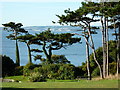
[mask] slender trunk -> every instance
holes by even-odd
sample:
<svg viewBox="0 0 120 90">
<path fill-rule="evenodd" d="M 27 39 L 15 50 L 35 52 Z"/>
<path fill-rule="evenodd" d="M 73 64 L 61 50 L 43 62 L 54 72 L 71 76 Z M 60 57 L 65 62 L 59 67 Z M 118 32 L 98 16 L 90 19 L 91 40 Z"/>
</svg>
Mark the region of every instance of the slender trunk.
<svg viewBox="0 0 120 90">
<path fill-rule="evenodd" d="M 119 35 L 117 36 L 116 26 L 115 22 L 115 18 L 113 18 L 114 26 L 115 38 L 116 45 L 117 49 L 115 53 L 115 57 L 117 65 L 116 68 L 117 66 L 117 70 L 116 74 L 118 75 L 119 65 L 117 64 L 119 64 L 118 60 L 119 62 L 119 51 L 118 53 L 119 47 L 119 37 L 118 39 Z"/>
<path fill-rule="evenodd" d="M 53 63 L 51 59 L 52 54 L 52 50 L 50 45 L 49 52 L 49 59 L 48 59 L 50 64 L 52 64 Z"/>
<path fill-rule="evenodd" d="M 107 47 L 107 61 L 106 70 L 106 74 L 108 78 L 109 74 L 109 44 L 108 43 L 109 39 L 108 26 L 108 18 L 106 18 L 107 23 L 105 24 L 107 25 L 106 28 L 107 26 L 106 31 L 106 35 Z"/>
<path fill-rule="evenodd" d="M 85 36 L 86 41 L 87 39 L 86 46 L 86 54 L 87 66 L 88 78 L 88 80 L 91 80 L 91 76 L 90 67 L 89 54 L 89 46 L 87 42 L 89 42 L 88 39 L 90 38 Z"/>
<path fill-rule="evenodd" d="M 49 64 L 48 60 L 49 62 L 49 56 L 47 52 L 45 47 L 46 45 L 45 40 L 43 43 L 43 51 L 46 57 L 46 64 Z"/>
<path fill-rule="evenodd" d="M 117 51 L 117 76 L 120 72 L 119 73 L 120 64 L 120 26 L 119 24 L 118 33 L 118 38 Z"/>
<path fill-rule="evenodd" d="M 27 43 L 26 42 L 28 49 L 28 63 L 32 63 L 31 53 L 29 44 Z"/>
<path fill-rule="evenodd" d="M 103 17 L 101 17 L 102 30 L 102 42 L 103 54 L 103 76 L 105 79 L 105 65 L 106 63 L 105 64 L 106 59 L 105 48 L 105 31 L 104 33 L 105 29 L 103 21 Z"/>
<path fill-rule="evenodd" d="M 104 32 L 103 30 L 104 34 L 104 53 L 103 66 L 103 76 L 106 77 L 107 72 L 106 67 L 107 69 L 106 65 L 107 67 L 107 48 L 106 35 L 106 17 L 104 17 Z"/>
<path fill-rule="evenodd" d="M 15 44 L 16 42 L 16 65 L 19 66 L 20 66 L 20 62 L 19 51 L 17 39 L 16 39 Z M 17 32 L 15 30 L 15 38 L 18 38 L 17 37 Z"/>
<path fill-rule="evenodd" d="M 92 45 L 92 49 L 94 57 L 94 59 L 96 63 L 97 64 L 100 71 L 100 77 L 103 78 L 102 70 L 100 65 L 97 60 L 96 55 L 94 44 L 91 33 L 90 28 L 90 22 L 89 24 L 88 31 L 90 38 L 90 40 Z"/>
</svg>

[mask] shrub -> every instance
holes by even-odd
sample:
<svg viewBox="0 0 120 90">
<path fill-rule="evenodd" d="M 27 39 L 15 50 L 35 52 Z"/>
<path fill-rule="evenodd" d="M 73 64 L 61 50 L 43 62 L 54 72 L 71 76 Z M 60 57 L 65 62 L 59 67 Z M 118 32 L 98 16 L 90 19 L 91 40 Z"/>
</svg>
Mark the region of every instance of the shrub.
<svg viewBox="0 0 120 90">
<path fill-rule="evenodd" d="M 15 67 L 15 70 L 14 75 L 23 75 L 23 66 L 19 66 Z"/>
<path fill-rule="evenodd" d="M 11 58 L 7 56 L 3 55 L 5 56 L 1 55 L 0 54 L 0 58 L 3 58 L 1 59 L 0 60 L 2 60 L 2 77 L 9 76 L 15 75 L 14 74 L 15 68 L 15 64 Z"/>
<path fill-rule="evenodd" d="M 46 68 L 42 67 L 35 67 L 37 68 L 33 68 L 35 69 L 32 71 L 37 73 L 38 72 L 43 75 L 43 76 L 47 78 L 48 70 Z M 32 72 L 31 71 L 31 73 L 32 73 Z"/>
<path fill-rule="evenodd" d="M 116 62 L 113 62 L 109 64 L 109 70 L 110 74 L 114 74 L 113 75 L 116 73 L 117 69 L 117 67 L 115 66 L 117 66 Z"/>
<path fill-rule="evenodd" d="M 33 82 L 41 82 L 46 81 L 46 80 L 45 76 L 38 72 L 32 72 L 31 74 L 30 72 L 29 80 Z"/>
<path fill-rule="evenodd" d="M 41 67 L 41 65 L 37 65 L 32 63 L 28 63 L 25 67 L 24 65 L 23 72 L 24 77 L 25 76 L 29 76 L 30 72 L 35 68 L 37 67 Z"/>
<path fill-rule="evenodd" d="M 96 67 L 92 73 L 92 76 L 99 76 L 100 72 L 98 67 L 97 68 Z"/>
<path fill-rule="evenodd" d="M 74 79 L 75 77 L 75 67 L 73 65 L 69 64 L 64 64 L 60 66 L 58 73 L 59 73 L 59 77 L 57 77 L 57 79 L 64 80 L 70 79 Z"/>
<path fill-rule="evenodd" d="M 73 65 L 69 64 L 47 64 L 49 65 L 44 65 L 41 67 L 37 67 L 32 70 L 31 69 L 31 73 L 30 71 L 28 76 L 31 76 L 33 72 L 36 73 L 38 74 L 36 75 L 35 73 L 36 77 L 35 78 L 41 75 L 45 77 L 43 78 L 56 79 L 63 80 L 70 79 L 74 79 L 75 77 L 75 67 Z M 32 77 L 34 78 L 33 75 Z"/>
</svg>

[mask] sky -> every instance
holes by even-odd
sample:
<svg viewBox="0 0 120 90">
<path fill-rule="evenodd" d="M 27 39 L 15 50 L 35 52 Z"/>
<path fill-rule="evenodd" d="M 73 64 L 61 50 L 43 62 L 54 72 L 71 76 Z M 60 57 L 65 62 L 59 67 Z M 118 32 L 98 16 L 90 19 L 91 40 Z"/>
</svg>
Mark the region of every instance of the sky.
<svg viewBox="0 0 120 90">
<path fill-rule="evenodd" d="M 0 21 L 0 25 L 4 23 L 12 22 L 21 23 L 25 26 L 44 26 L 59 25 L 57 24 L 53 24 L 52 21 L 57 21 L 58 19 L 59 18 L 55 15 L 59 15 L 64 14 L 64 10 L 68 9 L 69 7 L 71 10 L 75 10 L 77 9 L 81 6 L 81 2 L 85 0 L 1 0 L 0 5 L 1 11 L 0 9 L 1 14 L 0 15 L 1 19 Z"/>
</svg>

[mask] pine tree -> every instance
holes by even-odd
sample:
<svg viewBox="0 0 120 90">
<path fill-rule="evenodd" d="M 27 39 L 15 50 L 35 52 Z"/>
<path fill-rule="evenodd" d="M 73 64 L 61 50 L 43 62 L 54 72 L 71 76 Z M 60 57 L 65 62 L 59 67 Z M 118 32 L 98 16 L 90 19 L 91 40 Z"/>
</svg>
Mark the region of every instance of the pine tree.
<svg viewBox="0 0 120 90">
<path fill-rule="evenodd" d="M 8 39 L 15 40 L 16 46 L 16 65 L 19 66 L 20 66 L 20 61 L 19 50 L 18 43 L 17 36 L 22 33 L 26 33 L 28 32 L 24 30 L 26 29 L 20 27 L 24 26 L 20 23 L 15 24 L 14 22 L 8 22 L 10 23 L 2 24 L 5 28 L 3 29 L 6 30 L 9 32 L 12 31 L 10 32 L 14 32 L 8 36 L 7 37 Z"/>
</svg>

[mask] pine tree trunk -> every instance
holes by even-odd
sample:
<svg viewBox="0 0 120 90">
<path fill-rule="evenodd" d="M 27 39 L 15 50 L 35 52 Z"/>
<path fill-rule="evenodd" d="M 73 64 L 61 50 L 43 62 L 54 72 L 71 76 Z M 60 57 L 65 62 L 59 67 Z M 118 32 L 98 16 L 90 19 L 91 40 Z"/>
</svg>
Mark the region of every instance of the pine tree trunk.
<svg viewBox="0 0 120 90">
<path fill-rule="evenodd" d="M 89 54 L 89 46 L 87 42 L 89 42 L 88 39 L 88 38 L 90 38 L 85 36 L 86 41 L 87 39 L 86 46 L 86 54 L 87 66 L 88 78 L 88 80 L 91 80 L 91 76 L 90 67 Z"/>
<path fill-rule="evenodd" d="M 48 61 L 49 58 L 47 57 L 49 57 L 45 47 L 46 45 L 45 41 L 43 44 L 43 51 L 46 57 L 46 60 Z M 46 63 L 47 63 L 47 62 L 46 62 Z"/>
<path fill-rule="evenodd" d="M 118 33 L 118 37 L 117 50 L 117 77 L 119 73 L 120 63 L 120 26 L 119 24 Z"/>
<path fill-rule="evenodd" d="M 16 41 L 16 65 L 19 66 L 20 66 L 20 62 L 19 51 L 17 40 Z"/>
<path fill-rule="evenodd" d="M 52 64 L 53 63 L 51 59 L 52 54 L 52 50 L 50 45 L 49 52 L 49 59 L 48 59 L 50 64 Z"/>
<path fill-rule="evenodd" d="M 101 17 L 102 30 L 102 42 L 103 54 L 103 76 L 105 79 L 105 70 L 106 62 L 106 58 L 105 45 L 105 29 L 103 21 L 103 17 Z"/>
<path fill-rule="evenodd" d="M 29 44 L 27 43 L 26 42 L 28 49 L 28 63 L 32 63 L 31 53 Z"/>
<path fill-rule="evenodd" d="M 103 80 L 104 77 L 103 76 L 102 69 L 100 65 L 97 60 L 96 55 L 94 44 L 91 33 L 90 26 L 90 22 L 89 24 L 88 31 L 90 38 L 91 43 L 92 45 L 92 49 L 94 57 L 94 59 L 96 63 L 97 64 L 100 71 L 100 76 Z"/>
<path fill-rule="evenodd" d="M 106 37 L 107 49 L 107 60 L 106 71 L 106 75 L 108 78 L 109 74 L 109 44 L 108 43 L 109 39 L 108 26 L 108 18 L 106 18 L 106 22 L 107 20 L 106 25 L 107 25 L 106 28 Z"/>
<path fill-rule="evenodd" d="M 107 69 L 106 71 L 107 67 L 107 38 L 106 34 L 107 36 L 106 30 L 107 32 L 106 27 L 106 17 L 104 17 L 104 55 L 105 53 L 104 58 L 103 71 L 104 78 L 105 78 L 107 74 Z"/>
<path fill-rule="evenodd" d="M 16 37 L 17 39 L 17 32 L 15 30 L 15 37 L 16 41 L 15 39 L 16 47 L 16 65 L 19 66 L 20 66 L 20 61 L 19 52 L 18 43 Z"/>
</svg>

